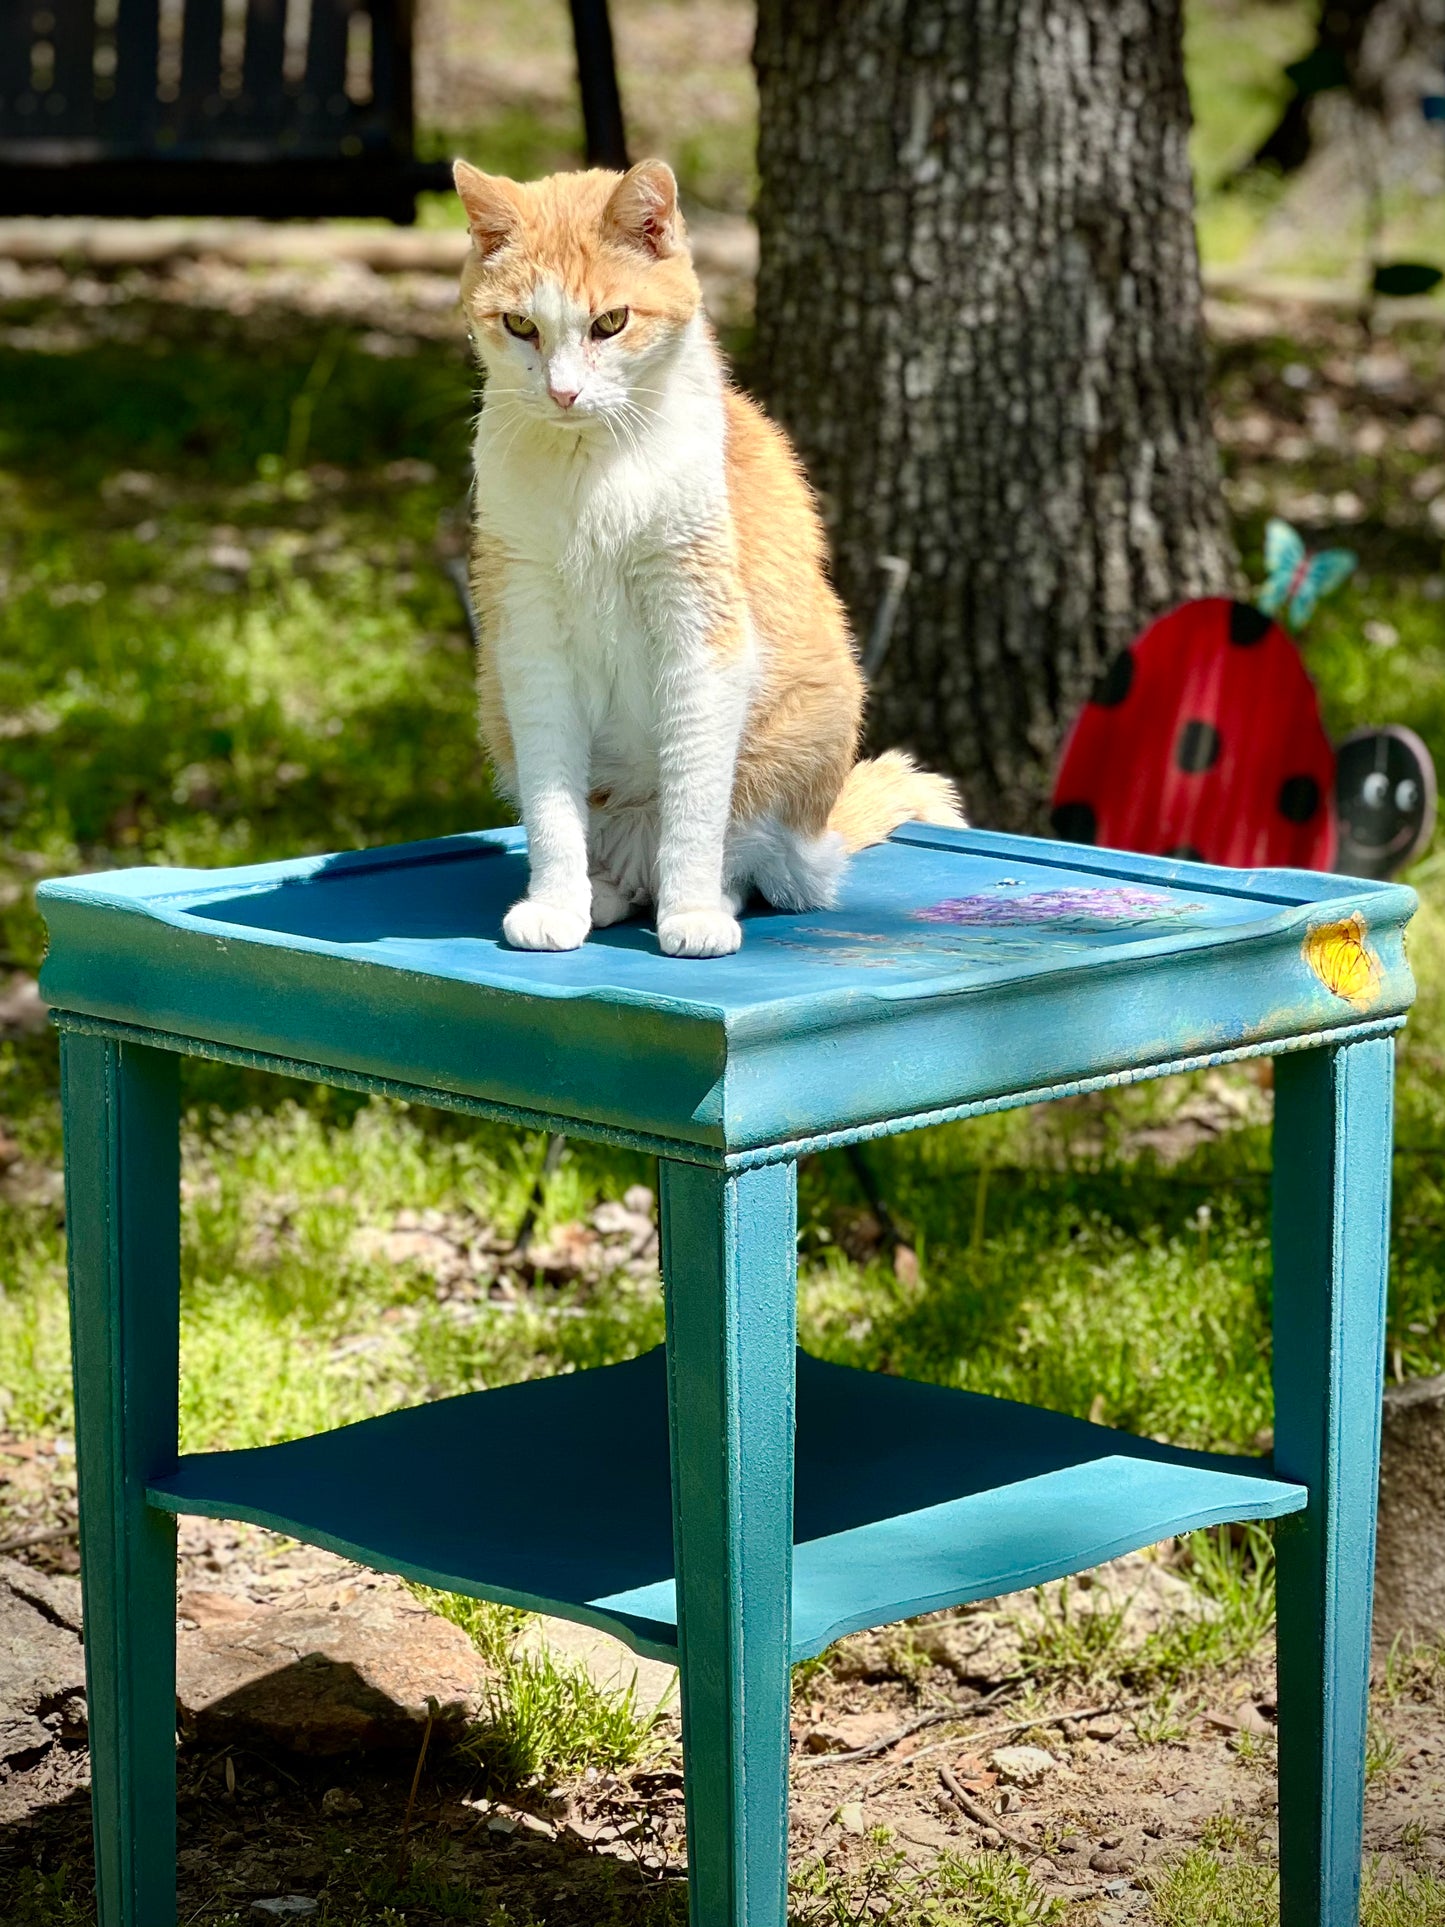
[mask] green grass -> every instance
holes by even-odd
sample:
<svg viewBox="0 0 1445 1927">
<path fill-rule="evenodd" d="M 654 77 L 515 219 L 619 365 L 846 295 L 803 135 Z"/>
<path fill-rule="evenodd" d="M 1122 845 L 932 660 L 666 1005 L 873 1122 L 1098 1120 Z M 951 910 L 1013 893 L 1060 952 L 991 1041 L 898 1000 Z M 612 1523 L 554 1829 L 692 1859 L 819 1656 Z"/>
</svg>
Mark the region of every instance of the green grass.
<svg viewBox="0 0 1445 1927">
<path fill-rule="evenodd" d="M 900 1284 L 886 1265 L 859 1266 L 827 1242 L 829 1201 L 847 1182 L 838 1163 L 809 1171 L 804 1184 L 805 1268 L 800 1309 L 806 1344 L 831 1359 L 1017 1398 L 1084 1415 L 1093 1409 L 1111 1423 L 1196 1444 L 1247 1443 L 1269 1417 L 1268 1356 L 1260 1341 L 1268 1298 L 1268 1241 L 1262 1143 L 1239 1142 L 1216 1178 L 1202 1159 L 1183 1175 L 1095 1162 L 1062 1171 L 1028 1156 L 1028 1123 L 1005 1120 L 996 1128 L 960 1125 L 869 1150 L 885 1193 L 919 1237 L 920 1277 L 916 1286 Z M 975 1236 L 976 1201 L 987 1170 L 985 1233 Z M 1200 1204 L 1210 1204 L 1209 1233 L 1199 1230 Z"/>
<path fill-rule="evenodd" d="M 623 1771 L 648 1762 L 666 1741 L 662 1709 L 645 1712 L 638 1707 L 635 1684 L 616 1690 L 601 1689 L 581 1663 L 560 1661 L 547 1647 L 537 1651 L 509 1653 L 502 1673 L 490 1691 L 479 1725 L 466 1744 L 491 1783 L 500 1788 L 549 1787 L 578 1777 L 592 1768 L 600 1773 Z"/>
<path fill-rule="evenodd" d="M 1379 1719 L 1372 1717 L 1367 1726 L 1365 1754 L 1365 1782 L 1368 1787 L 1385 1778 L 1400 1764 L 1405 1750 L 1400 1741 L 1388 1733 Z"/>
<path fill-rule="evenodd" d="M 74 1870 L 66 1863 L 55 1869 L 23 1868 L 18 1871 L 6 1900 L 11 1912 L 12 1927 L 93 1927 L 94 1907 L 91 1897 L 78 1891 Z"/>
<path fill-rule="evenodd" d="M 735 4 L 698 8 L 693 0 L 613 0 L 611 13 L 630 152 L 637 157 L 659 154 L 671 161 L 689 206 L 745 213 L 754 195 L 755 90 L 749 56 L 751 25 L 746 9 Z M 422 120 L 418 146 L 429 159 L 461 154 L 487 169 L 524 179 L 580 163 L 584 146 L 570 25 L 565 7 L 538 8 L 524 0 L 449 0 L 444 15 L 455 36 L 453 47 L 474 71 L 466 98 L 449 101 L 450 118 Z M 451 197 L 428 197 L 420 218 L 428 225 L 452 225 L 457 217 Z"/>
<path fill-rule="evenodd" d="M 599 1687 L 583 1664 L 558 1658 L 547 1646 L 520 1646 L 530 1615 L 492 1602 L 415 1589 L 436 1610 L 468 1633 L 493 1672 L 479 1723 L 465 1743 L 491 1786 L 500 1791 L 552 1786 L 587 1772 L 615 1773 L 644 1764 L 666 1744 L 665 1702 L 648 1712 L 638 1707 L 635 1684 L 615 1691 Z"/>
<path fill-rule="evenodd" d="M 1121 1592 L 1092 1607 L 1067 1586 L 1040 1588 L 1033 1594 L 1033 1612 L 1019 1619 L 1022 1636 L 1021 1673 L 1037 1686 L 1099 1689 L 1111 1684 L 1153 1696 L 1156 1720 L 1171 1717 L 1171 1696 L 1178 1689 L 1239 1668 L 1255 1659 L 1272 1631 L 1274 1611 L 1274 1559 L 1272 1538 L 1264 1526 L 1202 1530 L 1186 1540 L 1187 1564 L 1201 1607 L 1197 1614 L 1167 1616 L 1141 1638 L 1132 1632 L 1129 1617 L 1133 1594 Z"/>
<path fill-rule="evenodd" d="M 1198 193 L 1206 199 L 1245 163 L 1269 133 L 1292 90 L 1284 68 L 1307 52 L 1313 43 L 1318 10 L 1311 0 L 1190 0 L 1186 8 L 1186 59 L 1194 112 L 1191 148 Z"/>
<path fill-rule="evenodd" d="M 1242 1856 L 1220 1861 L 1204 1848 L 1195 1849 L 1150 1878 L 1152 1905 L 1148 1918 L 1155 1927 L 1277 1927 L 1279 1916 L 1277 1873 L 1270 1863 Z M 1413 1871 L 1390 1875 L 1367 1869 L 1362 1898 L 1361 1927 L 1438 1927 L 1445 1918 L 1445 1883 L 1428 1871 Z"/>
<path fill-rule="evenodd" d="M 357 334 L 305 323 L 199 315 L 137 304 L 91 347 L 0 349 L 0 844 L 0 951 L 33 966 L 42 948 L 32 889 L 37 876 L 120 862 L 236 862 L 459 829 L 499 816 L 474 740 L 469 650 L 436 553 L 459 515 L 472 378 L 459 348 L 378 359 Z M 1019 1113 L 870 1147 L 875 1173 L 920 1253 L 919 1282 L 904 1285 L 885 1261 L 848 1256 L 847 1222 L 863 1201 L 841 1156 L 813 1159 L 801 1174 L 801 1333 L 821 1356 L 1044 1403 L 1190 1444 L 1247 1448 L 1269 1421 L 1267 1130 L 1252 1124 L 1164 1169 L 1136 1140 L 1181 1101 L 1180 1085 L 1124 1091 L 1041 1118 Z M 542 1145 L 502 1130 L 195 1064 L 187 1067 L 184 1341 L 186 1445 L 254 1444 L 434 1394 L 629 1356 L 661 1336 L 655 1291 L 541 1291 L 461 1321 L 444 1313 L 426 1276 L 358 1258 L 355 1231 L 433 1204 L 514 1225 Z M 1421 580 L 1440 564 L 1409 490 L 1426 462 L 1395 437 L 1373 483 L 1379 513 L 1356 533 L 1369 576 L 1322 610 L 1307 647 L 1332 729 L 1395 714 L 1445 745 L 1445 641 Z M 1412 941 L 1423 994 L 1401 1057 L 1392 1346 L 1405 1373 L 1445 1367 L 1445 1105 L 1440 1077 L 1443 857 L 1416 868 L 1425 903 Z M 45 1203 L 0 1210 L 0 1368 L 13 1425 L 69 1429 L 60 1224 Z M 58 1161 L 54 1045 L 42 1039 L 0 1044 L 0 1111 L 35 1163 Z M 1286 339 L 1226 351 L 1218 375 L 1225 407 L 1304 407 L 1280 372 L 1301 350 Z M 549 1224 L 652 1175 L 645 1161 L 575 1145 L 545 1199 Z M 1324 491 L 1361 480 L 1349 448 L 1315 457 Z M 1434 335 L 1399 337 L 1428 380 Z M 46 341 L 47 313 L 35 305 L 12 315 Z M 1398 636 L 1389 649 L 1360 644 L 1367 621 Z"/>
<path fill-rule="evenodd" d="M 500 819 L 474 739 L 469 648 L 437 551 L 457 537 L 472 382 L 461 349 L 440 343 L 406 358 L 369 355 L 361 331 L 120 303 L 108 338 L 56 350 L 51 309 L 10 308 L 0 361 L 0 954 L 22 967 L 40 960 L 37 878 L 123 862 L 234 863 L 456 830 Z M 1039 1403 L 1192 1445 L 1250 1449 L 1270 1420 L 1268 1128 L 1250 1121 L 1166 1167 L 1141 1139 L 1201 1088 L 1199 1079 L 961 1125 L 869 1147 L 874 1173 L 919 1254 L 916 1283 L 856 1245 L 862 1194 L 840 1154 L 809 1160 L 800 1177 L 800 1333 L 819 1356 Z M 513 1307 L 481 1300 L 458 1318 L 425 1273 L 363 1256 L 355 1234 L 427 1208 L 515 1229 L 543 1153 L 541 1139 L 439 1114 L 188 1063 L 183 1224 L 183 1437 L 187 1449 L 264 1443 L 433 1396 L 628 1358 L 661 1339 L 661 1294 L 630 1281 L 525 1291 Z M 1372 469 L 1349 442 L 1313 449 L 1308 480 L 1327 502 L 1351 487 L 1369 492 L 1368 515 L 1350 528 L 1367 576 L 1323 608 L 1306 646 L 1332 731 L 1398 716 L 1445 753 L 1445 643 L 1435 589 L 1441 542 L 1411 493 L 1437 455 L 1404 444 L 1411 409 L 1380 401 L 1390 446 Z M 1445 1370 L 1445 992 L 1445 854 L 1416 866 L 1423 907 L 1411 940 L 1422 996 L 1401 1052 L 1390 1349 L 1403 1374 Z M 1047 1616 L 1029 1632 L 1028 1665 L 1040 1683 L 1126 1679 L 1163 1738 L 1194 1681 L 1253 1658 L 1269 1619 L 1273 1575 L 1267 1535 L 1196 1537 L 1191 1572 L 1212 1607 L 1126 1647 L 1121 1624 Z M 482 1758 L 509 1785 L 637 1759 L 655 1737 L 631 1705 L 585 1694 L 565 1666 L 528 1657 L 505 1613 L 449 1603 L 494 1661 L 499 1683 Z M 45 1195 L 0 1207 L 0 1418 L 24 1434 L 71 1429 L 62 1223 Z M 1054 1918 L 1021 1869 L 993 1856 L 931 1877 L 806 1875 L 795 1899 L 798 1926 L 1005 1927 Z M 55 1045 L 45 1037 L 0 1043 L 0 1116 L 36 1171 L 59 1164 Z M 1317 397 L 1331 356 L 1283 337 L 1222 352 L 1217 380 L 1226 416 L 1265 405 L 1303 425 L 1306 395 L 1283 376 L 1305 354 Z M 1270 1871 L 1203 1858 L 1169 1874 L 1160 1927 L 1266 1917 Z M 648 1160 L 575 1143 L 545 1192 L 542 1231 L 655 1176 Z M 505 1919 L 418 1862 L 409 1891 L 381 1886 L 347 1922 L 400 1920 L 410 1905 L 496 1927 Z M 1424 1880 L 1372 1889 L 1372 1927 L 1413 1927 L 1440 1898 Z M 17 1914 L 22 1926 L 75 1919 L 67 1879 L 35 1876 Z M 1229 454 L 1230 479 L 1295 486 L 1295 468 Z M 1394 336 L 1427 384 L 1439 334 Z M 1214 1085 L 1260 1114 L 1260 1093 L 1242 1070 Z M 1410 1658 L 1399 1691 L 1435 1691 L 1427 1662 Z M 1256 552 L 1265 503 L 1242 511 L 1241 540 Z M 617 1923 L 638 1918 L 636 1894 L 618 1898 Z M 1334 388 L 1347 430 L 1358 403 Z M 657 1927 L 677 1906 L 659 1891 Z M 1366 645 L 1366 623 L 1396 640 Z"/>
<path fill-rule="evenodd" d="M 1445 150 L 1431 178 L 1428 137 L 1419 141 L 1425 157 L 1406 183 L 1389 185 L 1381 198 L 1382 232 L 1372 238 L 1363 181 L 1361 130 L 1346 132 L 1348 155 L 1335 157 L 1334 188 L 1328 193 L 1311 178 L 1310 169 L 1285 180 L 1256 171 L 1240 173 L 1273 127 L 1292 90 L 1285 68 L 1313 47 L 1319 10 L 1315 0 L 1188 0 L 1186 7 L 1186 64 L 1194 117 L 1191 146 L 1195 174 L 1200 248 L 1205 266 L 1269 277 L 1316 278 L 1351 285 L 1363 294 L 1368 283 L 1370 247 L 1377 240 L 1382 258 L 1445 262 Z M 1366 128 L 1362 137 L 1383 152 L 1385 138 Z"/>
<path fill-rule="evenodd" d="M 1005 1855 L 968 1858 L 945 1852 L 922 1874 L 912 1868 L 906 1854 L 889 1850 L 885 1830 L 873 1835 L 872 1852 L 859 1872 L 845 1876 L 819 1862 L 806 1866 L 793 1881 L 790 1927 L 957 1927 L 1054 1927 L 1066 1918 L 1062 1903 L 1044 1896 L 1023 1864 Z"/>
</svg>

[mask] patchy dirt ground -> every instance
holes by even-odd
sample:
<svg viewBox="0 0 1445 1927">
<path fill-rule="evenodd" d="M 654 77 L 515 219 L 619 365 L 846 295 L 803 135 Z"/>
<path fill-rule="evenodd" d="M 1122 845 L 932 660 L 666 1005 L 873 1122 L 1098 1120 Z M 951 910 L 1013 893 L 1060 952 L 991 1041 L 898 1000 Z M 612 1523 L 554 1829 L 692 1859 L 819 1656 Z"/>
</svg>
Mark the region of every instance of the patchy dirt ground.
<svg viewBox="0 0 1445 1927">
<path fill-rule="evenodd" d="M 1261 1664 L 1162 1705 L 1097 1693 L 1047 1696 L 1030 1717 L 1012 1711 L 1009 1690 L 984 1690 L 955 1724 L 921 1730 L 877 1760 L 846 1765 L 800 1757 L 794 1771 L 795 1839 L 803 1853 L 821 1853 L 840 1867 L 859 1860 L 866 1830 L 885 1825 L 917 1855 L 1013 1847 L 1029 1864 L 1041 1889 L 1068 1902 L 1094 1904 L 1080 1917 L 1103 1922 L 1148 1916 L 1147 1871 L 1192 1845 L 1270 1849 L 1277 1827 L 1272 1666 Z M 1439 1863 L 1445 1852 L 1445 1803 L 1441 1769 L 1445 1727 L 1438 1704 L 1405 1699 L 1380 1708 L 1373 1748 L 1380 1763 L 1368 1796 L 1367 1850 L 1386 1858 Z M 811 1709 L 832 1730 L 859 1735 L 878 1722 L 885 1708 L 905 1726 L 945 1696 L 958 1712 L 959 1686 L 935 1672 L 909 1692 L 867 1678 L 830 1682 Z"/>
<path fill-rule="evenodd" d="M 924 1868 L 942 1852 L 1016 1854 L 1072 1920 L 1104 1924 L 1151 1918 L 1150 1872 L 1191 1845 L 1269 1856 L 1276 1826 L 1273 1674 L 1268 1654 L 1204 1683 L 1147 1691 L 1066 1682 L 1044 1692 L 1018 1676 L 1044 1633 L 1074 1627 L 1087 1650 L 1089 1625 L 1107 1622 L 1126 1678 L 1129 1655 L 1201 1606 L 1165 1548 L 1117 1562 L 1038 1605 L 1028 1597 L 847 1640 L 822 1667 L 802 1669 L 794 1695 L 792 1849 L 797 1868 L 824 1866 L 844 1884 L 862 1881 L 885 1828 L 913 1867 Z M 663 1719 L 656 1756 L 637 1772 L 499 1793 L 482 1756 L 439 1738 L 427 1748 L 411 1802 L 424 1695 L 435 1682 L 435 1653 L 392 1653 L 402 1736 L 371 1750 L 316 1757 L 304 1730 L 284 1749 L 263 1720 L 233 1720 L 226 1739 L 184 1738 L 179 1755 L 181 1920 L 252 1910 L 257 1901 L 312 1902 L 323 1921 L 363 1920 L 383 1901 L 411 1924 L 457 1918 L 461 1896 L 485 1895 L 502 1920 L 541 1918 L 551 1927 L 670 1918 L 686 1865 L 675 1707 Z M 306 1602 L 353 1614 L 362 1596 L 409 1598 L 397 1584 L 253 1528 L 189 1519 L 182 1525 L 180 1589 L 182 1646 Z M 1385 1870 L 1445 1867 L 1445 1679 L 1436 1656 L 1380 1667 L 1370 1741 L 1367 1846 Z M 8 1916 L 28 1882 L 89 1864 L 87 1761 L 83 1740 L 59 1733 L 46 1749 L 0 1769 L 0 1916 Z M 72 1462 L 63 1444 L 0 1439 L 12 1522 L 68 1512 Z M 36 1544 L 27 1555 L 62 1577 L 76 1564 L 70 1540 Z"/>
</svg>

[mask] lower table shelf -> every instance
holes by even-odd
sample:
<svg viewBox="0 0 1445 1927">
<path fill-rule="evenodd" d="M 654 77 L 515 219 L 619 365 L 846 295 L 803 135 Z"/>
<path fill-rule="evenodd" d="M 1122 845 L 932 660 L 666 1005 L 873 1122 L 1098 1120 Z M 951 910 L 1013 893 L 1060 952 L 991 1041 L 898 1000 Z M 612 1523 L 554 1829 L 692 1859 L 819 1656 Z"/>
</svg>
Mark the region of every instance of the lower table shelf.
<svg viewBox="0 0 1445 1927">
<path fill-rule="evenodd" d="M 427 1583 L 580 1620 L 614 1632 L 641 1653 L 677 1660 L 665 1366 L 661 1348 L 625 1364 L 446 1399 L 271 1447 L 187 1456 L 148 1489 L 151 1503 L 164 1510 L 252 1521 Z M 1025 1405 L 828 1364 L 798 1353 L 793 1659 L 809 1657 L 846 1633 L 1038 1584 L 1180 1532 L 1227 1521 L 1276 1517 L 1304 1507 L 1305 1488 L 1274 1477 L 1265 1462 L 1184 1451 Z"/>
</svg>

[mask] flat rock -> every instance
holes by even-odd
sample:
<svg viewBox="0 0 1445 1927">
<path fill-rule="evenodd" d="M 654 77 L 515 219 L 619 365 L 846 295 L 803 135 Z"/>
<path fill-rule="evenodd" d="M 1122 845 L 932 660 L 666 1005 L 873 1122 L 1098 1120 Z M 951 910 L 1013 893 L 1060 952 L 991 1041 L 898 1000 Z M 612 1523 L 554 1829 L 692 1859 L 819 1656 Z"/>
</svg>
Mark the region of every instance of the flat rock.
<svg viewBox="0 0 1445 1927">
<path fill-rule="evenodd" d="M 1016 1676 L 1020 1670 L 1022 1646 L 1018 1625 L 1010 1612 L 972 1610 L 957 1616 L 924 1623 L 910 1629 L 915 1648 L 932 1663 L 952 1671 L 959 1680 L 989 1687 Z M 885 1674 L 892 1670 L 887 1635 L 872 1634 L 843 1644 L 844 1655 L 856 1644 L 855 1671 L 865 1677 L 874 1670 Z M 847 1666 L 833 1669 L 846 1678 Z M 873 1667 L 861 1663 L 876 1655 Z"/>
<path fill-rule="evenodd" d="M 1445 1379 L 1445 1375 L 1386 1387 L 1384 1402 L 1373 1632 L 1377 1651 L 1386 1652 L 1397 1637 L 1434 1642 L 1445 1636 Z"/>
<path fill-rule="evenodd" d="M 478 1709 L 487 1677 L 480 1656 L 461 1629 L 433 1614 L 393 1582 L 362 1579 L 309 1588 L 303 1593 L 251 1608 L 222 1593 L 187 1593 L 179 1600 L 178 1697 L 182 1729 L 213 1745 L 255 1740 L 314 1757 L 417 1747 L 426 1720 L 429 1695 L 439 1703 L 438 1738 L 454 1738 Z"/>
<path fill-rule="evenodd" d="M 1088 1865 L 1093 1871 L 1103 1874 L 1116 1876 L 1133 1872 L 1137 1863 L 1133 1857 L 1125 1852 L 1100 1848 L 1091 1855 Z"/>
<path fill-rule="evenodd" d="M 989 1763 L 1006 1786 L 1030 1787 L 1036 1785 L 1048 1774 L 1057 1769 L 1059 1763 L 1054 1756 L 1043 1748 L 1020 1745 L 995 1748 L 989 1757 Z"/>
<path fill-rule="evenodd" d="M 14 1560 L 0 1560 L 0 1763 L 22 1762 L 48 1749 L 57 1738 L 79 1737 L 85 1729 L 85 1684 L 79 1583 L 72 1578 L 44 1575 Z"/>
</svg>

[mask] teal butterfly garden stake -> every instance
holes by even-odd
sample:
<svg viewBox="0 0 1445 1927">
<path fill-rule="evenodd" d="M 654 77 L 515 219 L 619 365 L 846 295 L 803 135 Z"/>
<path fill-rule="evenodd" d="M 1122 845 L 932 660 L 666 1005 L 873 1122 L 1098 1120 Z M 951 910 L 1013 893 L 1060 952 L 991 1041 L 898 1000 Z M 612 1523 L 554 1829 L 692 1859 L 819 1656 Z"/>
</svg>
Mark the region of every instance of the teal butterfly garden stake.
<svg viewBox="0 0 1445 1927">
<path fill-rule="evenodd" d="M 1295 528 L 1272 518 L 1265 535 L 1266 583 L 1254 606 L 1218 597 L 1189 601 L 1160 618 L 1107 666 L 1066 740 L 1053 796 L 1052 827 L 1067 840 L 1237 867 L 1284 866 L 1380 877 L 1393 873 L 1428 844 L 1435 820 L 1436 784 L 1429 750 L 1404 726 L 1360 730 L 1332 748 L 1323 726 L 1317 696 L 1292 631 L 1304 627 L 1321 599 L 1348 579 L 1357 558 L 1344 548 L 1311 553 Z"/>
<path fill-rule="evenodd" d="M 1280 518 L 1271 518 L 1266 527 L 1264 552 L 1267 581 L 1255 605 L 1268 616 L 1284 614 L 1291 629 L 1299 629 L 1308 621 L 1320 599 L 1339 587 L 1356 568 L 1358 559 L 1352 551 L 1336 548 L 1310 554 L 1297 530 Z"/>
</svg>

